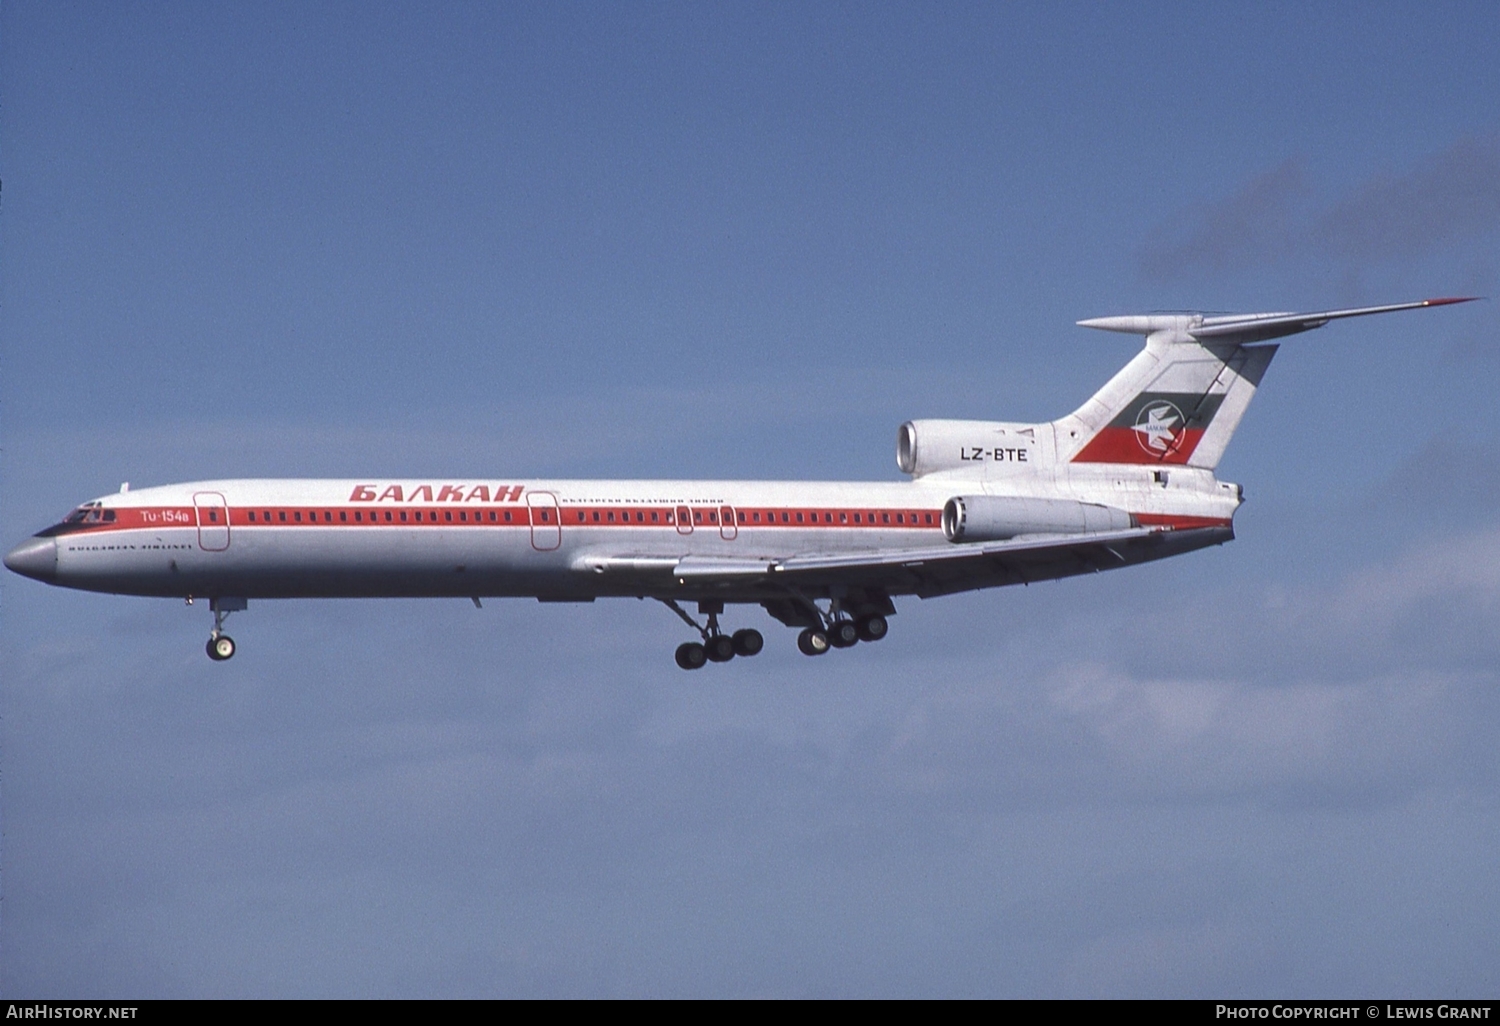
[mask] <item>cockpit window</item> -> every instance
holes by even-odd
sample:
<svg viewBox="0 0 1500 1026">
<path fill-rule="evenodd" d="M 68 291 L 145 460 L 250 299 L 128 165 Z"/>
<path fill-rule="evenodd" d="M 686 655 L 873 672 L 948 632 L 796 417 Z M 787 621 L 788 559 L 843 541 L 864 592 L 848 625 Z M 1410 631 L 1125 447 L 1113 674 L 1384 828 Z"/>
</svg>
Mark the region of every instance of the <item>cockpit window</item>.
<svg viewBox="0 0 1500 1026">
<path fill-rule="evenodd" d="M 69 524 L 82 523 L 96 523 L 101 521 L 102 515 L 100 503 L 94 502 L 80 506 L 65 517 L 63 523 Z"/>
</svg>

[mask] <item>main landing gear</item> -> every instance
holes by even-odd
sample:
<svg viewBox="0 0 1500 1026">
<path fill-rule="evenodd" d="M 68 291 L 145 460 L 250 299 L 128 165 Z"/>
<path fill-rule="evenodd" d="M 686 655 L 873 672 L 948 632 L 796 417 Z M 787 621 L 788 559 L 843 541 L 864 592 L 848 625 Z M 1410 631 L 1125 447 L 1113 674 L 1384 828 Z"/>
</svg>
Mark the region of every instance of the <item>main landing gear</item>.
<svg viewBox="0 0 1500 1026">
<path fill-rule="evenodd" d="M 846 598 L 830 599 L 826 611 L 811 599 L 798 592 L 783 605 L 765 604 L 774 617 L 791 626 L 803 626 L 796 643 L 800 651 L 809 656 L 821 655 L 833 648 L 849 648 L 860 642 L 874 642 L 885 637 L 890 628 L 884 613 L 870 611 L 870 607 L 877 604 L 866 597 L 860 598 L 852 616 L 845 606 Z M 747 628 L 727 635 L 721 631 L 717 618 L 725 606 L 718 600 L 699 601 L 699 612 L 707 616 L 706 624 L 701 625 L 682 609 L 674 599 L 659 599 L 702 636 L 702 641 L 685 642 L 676 649 L 675 660 L 684 670 L 696 670 L 711 662 L 727 662 L 737 656 L 754 656 L 762 650 L 765 641 L 759 631 Z M 890 601 L 881 596 L 889 612 Z"/>
<path fill-rule="evenodd" d="M 885 637 L 889 629 L 885 616 L 874 614 L 851 619 L 834 612 L 822 617 L 827 621 L 825 626 L 804 628 L 798 636 L 797 643 L 799 649 L 804 655 L 813 656 L 821 655 L 833 648 L 849 648 L 861 641 L 870 642 L 877 641 Z"/>
<path fill-rule="evenodd" d="M 232 638 L 223 632 L 223 624 L 231 613 L 247 609 L 248 603 L 244 598 L 221 597 L 210 599 L 210 607 L 214 615 L 214 625 L 205 649 L 210 659 L 217 662 L 226 661 L 235 654 L 236 646 Z M 190 597 L 186 600 L 190 606 L 194 599 Z"/>
<path fill-rule="evenodd" d="M 686 670 L 696 670 L 711 662 L 724 663 L 737 656 L 748 657 L 758 654 L 764 648 L 764 639 L 760 632 L 752 628 L 741 629 L 727 635 L 722 632 L 718 623 L 718 616 L 723 610 L 723 602 L 700 601 L 699 612 L 707 616 L 706 625 L 700 625 L 679 606 L 675 600 L 661 600 L 690 626 L 700 633 L 703 642 L 686 642 L 678 647 L 675 654 L 677 665 Z"/>
</svg>

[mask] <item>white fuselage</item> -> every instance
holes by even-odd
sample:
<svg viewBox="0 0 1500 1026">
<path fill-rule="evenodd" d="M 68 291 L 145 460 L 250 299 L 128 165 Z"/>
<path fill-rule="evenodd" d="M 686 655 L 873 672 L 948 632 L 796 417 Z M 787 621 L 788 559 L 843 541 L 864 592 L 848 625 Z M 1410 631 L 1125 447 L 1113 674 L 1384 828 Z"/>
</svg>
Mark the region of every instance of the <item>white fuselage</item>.
<svg viewBox="0 0 1500 1026">
<path fill-rule="evenodd" d="M 1056 475 L 1049 472 L 987 481 L 938 473 L 912 482 L 595 481 L 490 479 L 208 481 L 135 490 L 102 497 L 48 532 L 56 544 L 55 584 L 91 590 L 156 596 L 236 596 L 248 598 L 368 596 L 530 596 L 568 601 L 609 595 L 698 596 L 705 591 L 674 569 L 683 562 L 772 561 L 798 556 L 903 550 L 947 544 L 941 526 L 943 505 L 956 494 L 1018 494 L 1098 502 L 1126 509 L 1144 525 L 1174 528 L 1228 525 L 1239 498 L 1209 474 L 1176 467 L 1168 483 L 1156 483 L 1144 468 L 1109 468 Z M 754 601 L 759 593 L 752 588 L 728 600 Z"/>
</svg>

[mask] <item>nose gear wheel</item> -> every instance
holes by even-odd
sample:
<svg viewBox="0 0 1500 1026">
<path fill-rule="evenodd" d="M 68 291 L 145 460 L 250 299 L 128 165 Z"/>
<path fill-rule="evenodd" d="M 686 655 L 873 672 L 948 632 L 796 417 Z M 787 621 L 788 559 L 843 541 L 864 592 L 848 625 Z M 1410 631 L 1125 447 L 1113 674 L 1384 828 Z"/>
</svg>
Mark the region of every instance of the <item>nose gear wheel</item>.
<svg viewBox="0 0 1500 1026">
<path fill-rule="evenodd" d="M 214 616 L 214 625 L 206 646 L 206 651 L 210 659 L 217 662 L 229 660 L 235 654 L 236 646 L 232 638 L 223 632 L 223 625 L 231 613 L 246 609 L 248 604 L 244 598 L 222 597 L 210 598 L 210 607 Z M 187 601 L 192 604 L 191 596 Z"/>
</svg>

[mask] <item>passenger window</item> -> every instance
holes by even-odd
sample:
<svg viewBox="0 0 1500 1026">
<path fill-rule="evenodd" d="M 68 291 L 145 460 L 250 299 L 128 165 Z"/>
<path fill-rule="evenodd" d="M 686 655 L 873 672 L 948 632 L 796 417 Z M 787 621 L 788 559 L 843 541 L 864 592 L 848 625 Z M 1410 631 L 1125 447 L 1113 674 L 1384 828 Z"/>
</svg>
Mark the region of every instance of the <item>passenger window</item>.
<svg viewBox="0 0 1500 1026">
<path fill-rule="evenodd" d="M 600 514 L 598 510 L 592 510 L 592 519 L 595 523 L 600 521 Z"/>
<path fill-rule="evenodd" d="M 339 513 L 339 518 L 341 522 L 347 522 L 347 511 L 342 511 L 342 509 Z"/>
<path fill-rule="evenodd" d="M 467 516 L 466 511 L 460 511 L 460 521 L 467 522 Z"/>
<path fill-rule="evenodd" d="M 444 510 L 444 517 L 445 521 L 450 522 L 452 521 L 452 516 L 451 511 Z"/>
<path fill-rule="evenodd" d="M 281 522 L 286 522 L 286 511 L 282 510 L 278 512 L 278 520 Z"/>
<path fill-rule="evenodd" d="M 391 511 L 385 511 L 384 518 L 386 522 L 392 522 L 393 519 Z"/>
<path fill-rule="evenodd" d="M 508 510 L 504 514 L 504 519 L 507 523 L 512 521 L 512 512 Z M 580 520 L 582 519 L 582 515 L 580 512 Z"/>
<path fill-rule="evenodd" d="M 890 521 L 890 515 L 887 513 L 882 513 L 882 522 L 888 524 Z"/>
<path fill-rule="evenodd" d="M 400 511 L 400 518 L 401 522 L 407 522 L 408 518 L 408 513 L 405 511 Z"/>
<path fill-rule="evenodd" d="M 608 522 L 613 523 L 615 520 L 615 514 L 612 510 L 607 513 L 607 518 Z"/>
<path fill-rule="evenodd" d="M 651 513 L 651 523 L 659 523 L 659 511 L 653 510 Z"/>
<path fill-rule="evenodd" d="M 797 512 L 795 516 L 796 522 L 801 523 L 803 522 L 803 515 L 801 512 Z"/>
<path fill-rule="evenodd" d="M 716 524 L 717 522 L 717 513 L 714 511 L 710 511 L 708 514 L 709 522 Z"/>
<path fill-rule="evenodd" d="M 899 513 L 896 516 L 896 523 L 900 524 L 904 523 L 903 514 Z"/>
<path fill-rule="evenodd" d="M 497 513 L 493 510 L 489 510 L 488 515 L 489 521 L 493 523 L 497 521 Z"/>
<path fill-rule="evenodd" d="M 255 513 L 252 509 L 248 514 L 248 520 L 251 522 L 255 522 Z"/>
<path fill-rule="evenodd" d="M 926 524 L 932 524 L 932 513 L 928 513 L 924 515 Z"/>
<path fill-rule="evenodd" d="M 302 520 L 302 515 L 301 511 L 294 511 L 293 518 L 294 516 L 294 521 L 300 523 Z"/>
<path fill-rule="evenodd" d="M 839 517 L 839 523 L 848 523 L 848 517 L 847 513 L 840 512 Z"/>
</svg>

